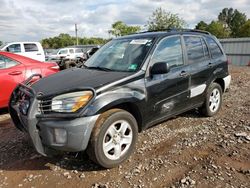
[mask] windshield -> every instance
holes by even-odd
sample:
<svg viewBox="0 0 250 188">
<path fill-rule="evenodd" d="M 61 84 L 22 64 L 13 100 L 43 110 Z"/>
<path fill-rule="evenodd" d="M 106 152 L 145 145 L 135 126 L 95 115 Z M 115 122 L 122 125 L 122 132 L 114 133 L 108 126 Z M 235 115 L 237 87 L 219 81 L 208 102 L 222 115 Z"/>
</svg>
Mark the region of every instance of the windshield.
<svg viewBox="0 0 250 188">
<path fill-rule="evenodd" d="M 134 72 L 138 70 L 142 64 L 153 43 L 153 39 L 147 39 L 149 38 L 145 39 L 121 39 L 113 40 L 108 43 L 97 51 L 85 64 L 86 69 L 87 68 L 94 68 L 113 71 L 132 72 Z"/>
</svg>

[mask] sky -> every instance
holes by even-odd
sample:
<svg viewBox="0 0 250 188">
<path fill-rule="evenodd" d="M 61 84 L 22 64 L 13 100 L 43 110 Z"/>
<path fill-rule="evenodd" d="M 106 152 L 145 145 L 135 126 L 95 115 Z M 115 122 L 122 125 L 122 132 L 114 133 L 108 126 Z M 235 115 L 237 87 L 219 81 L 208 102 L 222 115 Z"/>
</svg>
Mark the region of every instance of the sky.
<svg viewBox="0 0 250 188">
<path fill-rule="evenodd" d="M 250 17 L 250 0 L 0 0 L 0 41 L 8 42 L 17 41 L 39 41 L 44 38 L 53 37 L 58 35 L 61 33 L 67 33 L 73 36 L 75 27 L 74 24 L 78 24 L 78 35 L 81 37 L 101 37 L 108 38 L 109 36 L 108 31 L 113 23 L 120 20 L 129 25 L 137 25 L 144 26 L 147 22 L 152 13 L 156 8 L 160 7 L 175 14 L 184 19 L 188 28 L 192 28 L 201 20 L 209 23 L 213 20 L 217 19 L 219 12 L 226 7 L 231 7 L 245 13 L 249 19 Z"/>
</svg>

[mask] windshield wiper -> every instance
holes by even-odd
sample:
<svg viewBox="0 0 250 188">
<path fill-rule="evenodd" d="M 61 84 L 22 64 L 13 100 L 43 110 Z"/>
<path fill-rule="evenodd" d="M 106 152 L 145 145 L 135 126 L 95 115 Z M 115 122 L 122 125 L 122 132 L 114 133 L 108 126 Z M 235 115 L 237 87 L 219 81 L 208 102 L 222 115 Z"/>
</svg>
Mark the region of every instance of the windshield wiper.
<svg viewBox="0 0 250 188">
<path fill-rule="evenodd" d="M 91 67 L 88 67 L 86 66 L 87 69 L 93 69 L 105 71 L 112 71 L 114 70 L 104 67 L 99 67 L 101 66 L 93 67 L 95 66 Z"/>
</svg>

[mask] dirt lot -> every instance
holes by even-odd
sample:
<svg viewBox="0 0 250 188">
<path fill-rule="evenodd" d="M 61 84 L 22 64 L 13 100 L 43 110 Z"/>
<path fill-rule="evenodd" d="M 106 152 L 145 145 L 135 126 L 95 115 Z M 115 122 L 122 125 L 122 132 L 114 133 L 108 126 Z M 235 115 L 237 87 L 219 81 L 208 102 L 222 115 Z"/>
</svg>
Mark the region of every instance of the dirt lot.
<svg viewBox="0 0 250 188">
<path fill-rule="evenodd" d="M 224 95 L 224 103 L 221 111 L 216 117 L 210 118 L 205 118 L 199 115 L 197 111 L 192 111 L 181 115 L 139 134 L 139 141 L 137 145 L 137 149 L 132 157 L 118 168 L 107 170 L 101 168 L 90 161 L 85 155 L 79 154 L 78 156 L 68 155 L 54 159 L 42 157 L 35 152 L 24 133 L 19 132 L 13 125 L 10 120 L 8 114 L 4 114 L 0 116 L 0 188 L 7 187 L 88 187 L 181 187 L 250 187 L 250 67 L 231 67 L 230 70 L 233 77 L 231 88 L 229 92 Z"/>
</svg>

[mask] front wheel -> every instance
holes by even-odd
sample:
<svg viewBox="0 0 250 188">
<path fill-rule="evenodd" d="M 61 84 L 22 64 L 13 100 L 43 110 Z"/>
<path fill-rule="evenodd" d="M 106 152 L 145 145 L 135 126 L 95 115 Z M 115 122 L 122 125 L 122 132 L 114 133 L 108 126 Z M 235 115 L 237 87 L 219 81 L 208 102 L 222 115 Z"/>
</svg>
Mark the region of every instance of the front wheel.
<svg viewBox="0 0 250 188">
<path fill-rule="evenodd" d="M 211 117 L 217 114 L 221 107 L 222 103 L 222 90 L 220 85 L 216 83 L 212 83 L 209 87 L 207 91 L 206 96 L 205 102 L 201 109 L 202 113 L 206 116 Z"/>
<path fill-rule="evenodd" d="M 93 130 L 88 148 L 88 154 L 91 159 L 95 162 L 106 168 L 111 168 L 117 166 L 127 159 L 132 153 L 136 143 L 137 139 L 138 132 L 138 128 L 137 123 L 135 119 L 129 112 L 119 109 L 112 109 L 105 112 L 101 115 L 96 124 Z"/>
</svg>

